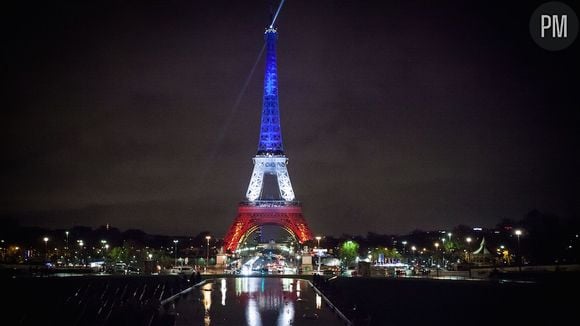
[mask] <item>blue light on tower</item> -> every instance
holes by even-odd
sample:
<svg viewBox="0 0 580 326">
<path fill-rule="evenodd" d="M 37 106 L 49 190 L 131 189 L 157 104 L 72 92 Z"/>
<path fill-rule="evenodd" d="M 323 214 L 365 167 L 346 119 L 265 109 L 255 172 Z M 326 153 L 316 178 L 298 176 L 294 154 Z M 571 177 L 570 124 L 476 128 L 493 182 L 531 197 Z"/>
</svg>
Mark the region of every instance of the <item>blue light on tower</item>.
<svg viewBox="0 0 580 326">
<path fill-rule="evenodd" d="M 278 87 L 276 53 L 277 31 L 271 27 L 265 31 L 266 47 L 266 65 L 264 79 L 264 86 L 263 101 L 262 116 L 258 149 L 257 155 L 283 155 L 284 153 L 281 131 L 278 94 Z"/>
</svg>

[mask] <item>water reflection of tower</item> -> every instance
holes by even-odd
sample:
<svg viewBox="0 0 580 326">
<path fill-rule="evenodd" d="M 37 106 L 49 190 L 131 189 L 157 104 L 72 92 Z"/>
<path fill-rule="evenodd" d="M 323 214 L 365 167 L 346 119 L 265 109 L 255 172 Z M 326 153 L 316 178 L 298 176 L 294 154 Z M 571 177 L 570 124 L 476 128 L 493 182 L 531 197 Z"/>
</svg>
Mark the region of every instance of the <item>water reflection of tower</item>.
<svg viewBox="0 0 580 326">
<path fill-rule="evenodd" d="M 220 288 L 221 294 L 221 302 L 222 306 L 225 306 L 226 304 L 226 294 L 227 290 L 226 283 L 226 279 L 221 279 L 221 290 Z"/>
<path fill-rule="evenodd" d="M 203 284 L 202 291 L 203 298 L 204 312 L 204 325 L 209 326 L 211 323 L 210 313 L 211 305 L 212 283 L 208 283 L 204 285 Z"/>
<path fill-rule="evenodd" d="M 277 314 L 277 325 L 290 325 L 295 313 L 294 304 L 299 295 L 300 288 L 299 284 L 300 280 L 290 279 L 243 278 L 237 278 L 235 281 L 235 294 L 238 299 L 235 299 L 246 303 L 246 323 L 249 325 L 262 325 L 263 319 L 262 313 L 275 311 Z M 282 287 L 280 287 L 278 282 L 282 282 Z"/>
</svg>

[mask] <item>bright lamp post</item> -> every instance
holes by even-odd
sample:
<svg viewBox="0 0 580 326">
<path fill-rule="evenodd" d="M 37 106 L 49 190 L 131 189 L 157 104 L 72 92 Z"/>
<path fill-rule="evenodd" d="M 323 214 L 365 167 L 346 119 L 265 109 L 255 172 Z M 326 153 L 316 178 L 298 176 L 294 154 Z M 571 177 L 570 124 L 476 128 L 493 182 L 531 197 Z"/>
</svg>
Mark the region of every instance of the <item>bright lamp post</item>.
<svg viewBox="0 0 580 326">
<path fill-rule="evenodd" d="M 174 266 L 177 266 L 177 245 L 179 241 L 176 239 L 177 240 L 173 240 L 174 245 L 175 257 L 175 261 Z"/>
<path fill-rule="evenodd" d="M 79 264 L 82 265 L 83 265 L 83 253 L 84 241 L 82 240 L 77 240 L 77 242 L 79 246 L 78 256 L 79 260 Z"/>
<path fill-rule="evenodd" d="M 521 266 L 522 260 L 520 248 L 520 236 L 522 235 L 522 231 L 520 229 L 516 229 L 515 231 L 515 235 L 517 236 L 518 256 L 518 269 L 520 273 L 521 271 Z"/>
<path fill-rule="evenodd" d="M 317 269 L 319 274 L 320 272 L 320 244 L 321 236 L 316 236 L 315 239 L 317 240 L 318 246 L 317 244 L 318 252 L 318 267 Z"/>
<path fill-rule="evenodd" d="M 470 243 L 472 242 L 472 238 L 471 237 L 467 237 L 466 239 L 467 245 L 467 255 L 468 253 L 467 258 L 468 262 L 471 262 L 471 255 L 470 248 L 471 250 Z"/>
<path fill-rule="evenodd" d="M 440 264 L 438 263 L 439 259 L 437 257 L 439 245 L 439 242 L 435 242 L 434 245 L 436 249 L 435 250 L 435 254 L 436 265 L 436 269 L 437 277 L 439 277 L 439 272 Z"/>
<path fill-rule="evenodd" d="M 441 237 L 442 245 L 442 265 L 444 266 L 446 265 L 445 256 L 446 250 L 445 243 L 446 239 L 443 237 L 442 239 Z"/>
<path fill-rule="evenodd" d="M 44 237 L 43 240 L 45 244 L 45 254 L 47 261 L 48 259 L 48 255 L 49 257 L 47 244 L 49 240 L 49 238 L 48 237 Z"/>
<path fill-rule="evenodd" d="M 206 273 L 207 271 L 207 270 L 209 262 L 209 242 L 211 238 L 211 236 L 207 235 L 205 238 L 207 242 L 207 246 L 206 263 Z"/>
<path fill-rule="evenodd" d="M 66 263 L 68 264 L 68 260 L 70 255 L 69 244 L 69 230 L 65 231 L 66 239 L 65 256 L 66 257 L 65 262 Z"/>
<path fill-rule="evenodd" d="M 467 236 L 466 241 L 468 245 L 467 246 L 468 261 L 469 267 L 468 265 L 469 272 L 469 276 L 471 279 L 471 249 L 470 244 L 472 240 L 472 238 Z"/>
</svg>

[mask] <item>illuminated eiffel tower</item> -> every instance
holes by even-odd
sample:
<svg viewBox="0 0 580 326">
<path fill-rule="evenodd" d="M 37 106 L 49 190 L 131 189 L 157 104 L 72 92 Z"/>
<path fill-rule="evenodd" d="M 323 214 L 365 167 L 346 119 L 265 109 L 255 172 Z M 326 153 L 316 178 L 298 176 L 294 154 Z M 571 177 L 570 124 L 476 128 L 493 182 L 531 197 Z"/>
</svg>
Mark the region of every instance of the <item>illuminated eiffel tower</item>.
<svg viewBox="0 0 580 326">
<path fill-rule="evenodd" d="M 278 225 L 295 237 L 298 242 L 302 243 L 313 238 L 302 212 L 301 204 L 295 200 L 295 196 L 287 169 L 288 159 L 285 155 L 282 138 L 278 94 L 278 85 L 276 55 L 276 46 L 278 35 L 275 27 L 271 26 L 265 30 L 266 52 L 266 65 L 264 79 L 263 102 L 260 132 L 257 154 L 253 158 L 254 167 L 246 195 L 246 200 L 239 204 L 237 216 L 228 231 L 224 239 L 224 246 L 226 250 L 233 252 L 246 238 L 250 234 L 263 225 Z M 276 195 L 271 197 L 266 194 L 265 181 L 277 179 L 272 188 L 277 188 Z"/>
</svg>

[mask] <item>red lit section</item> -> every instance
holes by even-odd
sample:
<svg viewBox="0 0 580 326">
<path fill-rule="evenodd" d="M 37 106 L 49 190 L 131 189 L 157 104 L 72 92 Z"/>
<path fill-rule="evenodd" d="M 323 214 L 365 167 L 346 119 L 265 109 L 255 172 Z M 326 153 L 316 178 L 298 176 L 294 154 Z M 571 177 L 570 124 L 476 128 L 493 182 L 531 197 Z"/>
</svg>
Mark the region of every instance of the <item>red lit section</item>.
<svg viewBox="0 0 580 326">
<path fill-rule="evenodd" d="M 224 246 L 226 250 L 232 252 L 236 250 L 243 239 L 257 227 L 263 225 L 278 225 L 290 232 L 295 236 L 300 243 L 312 239 L 312 234 L 302 213 L 302 207 L 299 205 L 275 205 L 251 206 L 243 203 L 238 206 L 238 213 L 234 221 L 228 231 L 224 240 Z"/>
</svg>

